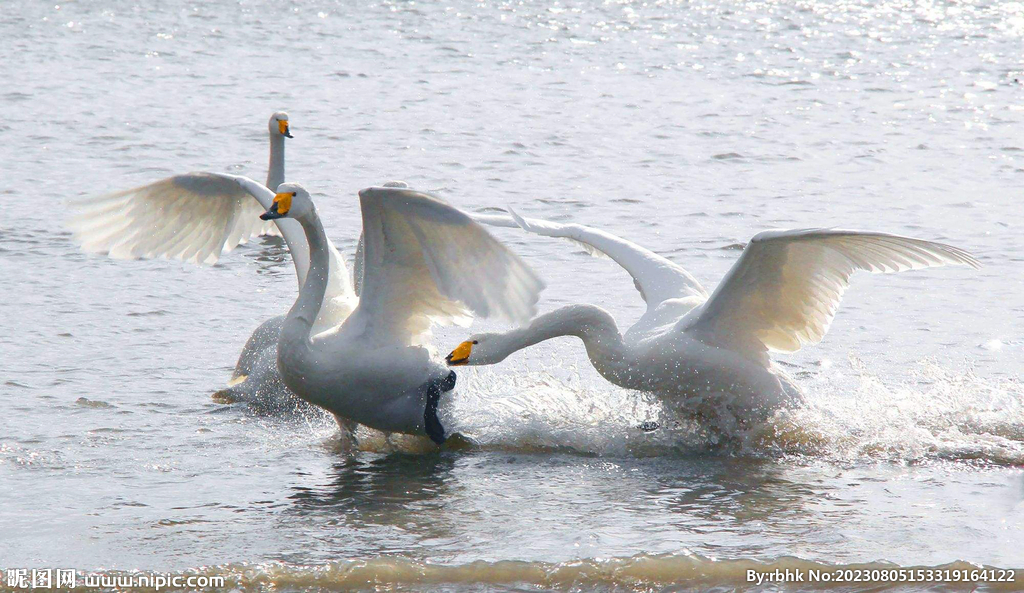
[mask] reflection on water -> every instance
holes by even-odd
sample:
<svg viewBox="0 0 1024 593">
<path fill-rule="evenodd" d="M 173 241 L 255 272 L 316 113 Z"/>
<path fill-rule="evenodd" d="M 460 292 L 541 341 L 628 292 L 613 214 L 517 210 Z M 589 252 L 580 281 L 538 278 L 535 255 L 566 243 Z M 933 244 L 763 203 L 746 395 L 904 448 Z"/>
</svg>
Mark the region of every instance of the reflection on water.
<svg viewBox="0 0 1024 593">
<path fill-rule="evenodd" d="M 418 455 L 392 454 L 349 457 L 332 465 L 327 482 L 313 486 L 292 486 L 294 493 L 287 498 L 293 502 L 293 512 L 321 516 L 330 521 L 343 520 L 357 524 L 416 526 L 416 532 L 426 537 L 446 535 L 435 531 L 438 525 L 429 519 L 429 510 L 438 511 L 437 499 L 452 495 L 450 484 L 457 456 L 453 454 L 438 454 Z M 416 516 L 422 516 L 422 521 L 417 521 Z"/>
<path fill-rule="evenodd" d="M 746 459 L 728 459 L 720 461 L 699 461 L 692 464 L 692 471 L 661 479 L 658 489 L 650 492 L 650 497 L 667 499 L 665 507 L 681 515 L 694 518 L 696 524 L 726 520 L 737 527 L 751 522 L 766 522 L 772 524 L 783 524 L 806 512 L 805 505 L 812 498 L 824 494 L 802 483 L 796 483 L 787 478 L 783 467 L 774 462 Z"/>
<path fill-rule="evenodd" d="M 417 456 L 360 454 L 335 461 L 327 472 L 316 476 L 299 474 L 287 491 L 289 526 L 304 525 L 318 542 L 317 550 L 274 557 L 289 562 L 328 560 L 377 553 L 397 553 L 437 561 L 502 560 L 514 548 L 517 559 L 540 560 L 689 552 L 725 558 L 751 553 L 765 558 L 792 555 L 841 562 L 855 561 L 886 540 L 889 559 L 906 564 L 923 555 L 938 558 L 963 534 L 952 526 L 969 517 L 978 532 L 1003 531 L 1006 520 L 1023 527 L 1020 472 L 1008 481 L 994 470 L 965 470 L 947 466 L 921 466 L 912 474 L 901 468 L 867 464 L 839 468 L 823 462 L 696 456 L 639 459 L 587 458 L 561 454 L 480 451 Z M 987 548 L 1010 561 L 1013 553 L 997 537 Z M 925 528 L 930 534 L 928 541 L 907 542 L 902 539 Z M 987 495 L 1007 500 L 982 511 L 977 507 Z M 977 487 L 989 483 L 988 495 Z"/>
<path fill-rule="evenodd" d="M 264 236 L 255 239 L 247 245 L 239 248 L 244 257 L 259 264 L 251 267 L 257 274 L 263 276 L 275 277 L 281 275 L 294 274 L 294 268 L 285 242 L 281 236 Z"/>
</svg>

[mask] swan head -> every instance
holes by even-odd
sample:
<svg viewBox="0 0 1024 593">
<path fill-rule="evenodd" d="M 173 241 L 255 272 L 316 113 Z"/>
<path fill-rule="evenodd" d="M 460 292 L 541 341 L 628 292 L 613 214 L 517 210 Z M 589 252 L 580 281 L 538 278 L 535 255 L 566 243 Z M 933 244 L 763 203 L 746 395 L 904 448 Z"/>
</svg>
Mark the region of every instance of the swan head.
<svg viewBox="0 0 1024 593">
<path fill-rule="evenodd" d="M 314 210 L 313 202 L 307 190 L 298 183 L 284 183 L 279 186 L 270 208 L 259 217 L 263 220 L 273 220 L 283 218 L 300 218 Z"/>
<path fill-rule="evenodd" d="M 471 366 L 496 364 L 504 360 L 508 354 L 507 349 L 501 349 L 496 346 L 500 336 L 499 334 L 476 334 L 457 346 L 445 359 L 449 366 Z"/>
<path fill-rule="evenodd" d="M 289 138 L 293 137 L 290 131 L 288 113 L 280 111 L 272 115 L 268 123 L 268 127 L 269 131 L 272 136 L 281 136 Z"/>
</svg>

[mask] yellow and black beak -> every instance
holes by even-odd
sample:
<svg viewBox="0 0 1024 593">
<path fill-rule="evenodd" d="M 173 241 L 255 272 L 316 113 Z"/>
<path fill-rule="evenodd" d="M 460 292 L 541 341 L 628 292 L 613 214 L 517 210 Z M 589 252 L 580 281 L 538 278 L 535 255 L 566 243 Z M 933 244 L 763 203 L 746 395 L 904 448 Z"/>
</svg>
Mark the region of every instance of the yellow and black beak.
<svg viewBox="0 0 1024 593">
<path fill-rule="evenodd" d="M 290 132 L 289 122 L 286 120 L 278 120 L 279 133 L 284 136 L 288 138 L 294 138 Z"/>
<path fill-rule="evenodd" d="M 472 350 L 472 346 L 478 342 L 474 341 L 465 341 L 455 348 L 445 359 L 449 366 L 459 366 L 467 364 Z"/>
<path fill-rule="evenodd" d="M 271 208 L 260 216 L 261 219 L 267 221 L 282 218 L 287 214 L 291 207 L 292 199 L 295 195 L 295 192 L 284 192 L 276 194 Z"/>
</svg>

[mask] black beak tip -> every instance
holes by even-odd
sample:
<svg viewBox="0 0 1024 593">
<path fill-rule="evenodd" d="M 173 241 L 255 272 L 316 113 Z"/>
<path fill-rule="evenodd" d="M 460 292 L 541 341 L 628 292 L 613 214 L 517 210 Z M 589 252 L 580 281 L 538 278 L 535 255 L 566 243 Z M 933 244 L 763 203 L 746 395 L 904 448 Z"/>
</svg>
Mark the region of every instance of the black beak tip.
<svg viewBox="0 0 1024 593">
<path fill-rule="evenodd" d="M 260 215 L 260 219 L 265 221 L 278 219 L 284 216 L 278 212 L 278 204 L 275 200 L 270 209 Z"/>
<path fill-rule="evenodd" d="M 284 136 L 288 138 L 294 138 L 294 136 L 289 132 L 285 132 Z"/>
</svg>

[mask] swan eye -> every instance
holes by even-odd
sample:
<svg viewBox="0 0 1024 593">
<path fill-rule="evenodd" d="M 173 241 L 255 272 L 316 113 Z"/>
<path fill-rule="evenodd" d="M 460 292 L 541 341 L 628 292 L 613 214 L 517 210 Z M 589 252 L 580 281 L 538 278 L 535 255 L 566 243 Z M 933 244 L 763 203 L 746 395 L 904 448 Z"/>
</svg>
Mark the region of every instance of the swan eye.
<svg viewBox="0 0 1024 593">
<path fill-rule="evenodd" d="M 473 340 L 471 343 L 474 345 L 477 345 L 479 342 L 477 340 Z"/>
</svg>

